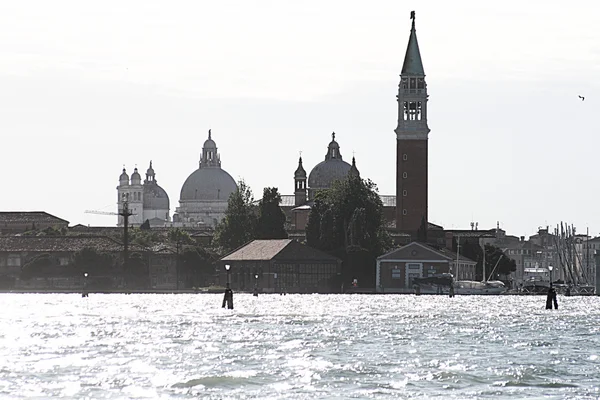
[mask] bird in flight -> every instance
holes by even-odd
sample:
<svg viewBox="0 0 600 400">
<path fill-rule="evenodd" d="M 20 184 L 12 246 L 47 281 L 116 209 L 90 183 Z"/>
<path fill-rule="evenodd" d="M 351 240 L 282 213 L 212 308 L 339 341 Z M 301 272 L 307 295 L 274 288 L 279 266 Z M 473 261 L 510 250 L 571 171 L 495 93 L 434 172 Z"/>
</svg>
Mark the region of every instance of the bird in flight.
<svg viewBox="0 0 600 400">
<path fill-rule="evenodd" d="M 580 95 L 577 96 L 580 98 L 583 102 L 584 100 L 586 98 Z"/>
</svg>

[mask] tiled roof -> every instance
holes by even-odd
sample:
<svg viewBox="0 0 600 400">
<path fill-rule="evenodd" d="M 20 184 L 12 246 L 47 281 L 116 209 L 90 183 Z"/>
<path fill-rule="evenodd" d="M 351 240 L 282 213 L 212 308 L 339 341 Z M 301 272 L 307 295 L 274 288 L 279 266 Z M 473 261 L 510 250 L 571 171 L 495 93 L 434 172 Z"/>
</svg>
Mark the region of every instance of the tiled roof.
<svg viewBox="0 0 600 400">
<path fill-rule="evenodd" d="M 259 260 L 271 260 L 279 255 L 283 259 L 325 260 L 338 261 L 338 259 L 326 253 L 300 243 L 294 240 L 288 239 L 274 239 L 270 240 L 255 240 L 227 255 L 221 259 L 222 261 Z"/>
<path fill-rule="evenodd" d="M 107 237 L 77 236 L 0 236 L 0 252 L 74 252 L 79 251 L 85 248 L 93 248 L 99 251 L 105 251 L 114 252 L 121 251 L 123 247 L 119 242 Z"/>
<path fill-rule="evenodd" d="M 295 206 L 295 195 L 281 195 L 281 198 L 280 207 L 291 207 Z"/>
<path fill-rule="evenodd" d="M 289 239 L 281 239 L 277 240 L 255 240 L 238 249 L 222 258 L 223 261 L 244 260 L 270 260 L 288 245 L 293 240 Z"/>
<path fill-rule="evenodd" d="M 68 224 L 69 222 L 63 219 L 57 217 L 46 212 L 40 211 L 13 211 L 9 212 L 0 212 L 0 224 L 5 223 L 11 223 L 15 222 L 22 223 L 32 223 L 36 222 L 45 223 Z"/>
</svg>

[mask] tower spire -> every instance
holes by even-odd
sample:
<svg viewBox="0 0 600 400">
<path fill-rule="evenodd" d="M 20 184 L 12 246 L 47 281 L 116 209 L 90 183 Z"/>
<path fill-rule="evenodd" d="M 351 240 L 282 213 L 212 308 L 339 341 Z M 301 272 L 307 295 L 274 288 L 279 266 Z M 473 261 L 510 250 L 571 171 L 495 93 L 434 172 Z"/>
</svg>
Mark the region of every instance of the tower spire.
<svg viewBox="0 0 600 400">
<path fill-rule="evenodd" d="M 416 34 L 415 23 L 415 11 L 411 11 L 412 25 L 408 44 L 403 65 L 401 75 L 419 75 L 423 76 L 425 75 L 423 66 Z"/>
</svg>

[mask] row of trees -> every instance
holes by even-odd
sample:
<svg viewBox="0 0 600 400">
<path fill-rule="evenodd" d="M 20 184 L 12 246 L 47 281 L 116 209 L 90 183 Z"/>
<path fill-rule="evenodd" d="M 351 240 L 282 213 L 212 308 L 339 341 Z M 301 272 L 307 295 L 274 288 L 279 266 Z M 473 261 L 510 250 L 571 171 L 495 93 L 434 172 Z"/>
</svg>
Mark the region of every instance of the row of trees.
<svg viewBox="0 0 600 400">
<path fill-rule="evenodd" d="M 343 270 L 341 279 L 347 283 L 352 278 L 360 279 L 362 285 L 374 285 L 374 275 L 376 258 L 391 247 L 391 240 L 384 227 L 383 205 L 374 182 L 356 177 L 350 177 L 346 180 L 336 182 L 331 189 L 317 194 L 309 218 L 306 235 L 308 245 L 334 255 L 342 260 Z M 250 188 L 242 180 L 238 185 L 238 190 L 230 196 L 225 217 L 216 229 L 214 241 L 224 253 L 231 251 L 254 239 L 276 239 L 287 238 L 285 225 L 286 218 L 280 206 L 281 196 L 276 188 L 264 188 L 262 200 L 255 202 Z"/>
<path fill-rule="evenodd" d="M 261 201 L 255 202 L 251 188 L 243 181 L 239 181 L 237 190 L 230 196 L 225 216 L 216 228 L 213 240 L 221 253 L 227 253 L 254 239 L 284 239 L 288 237 L 285 227 L 286 217 L 280 207 L 281 196 L 277 188 L 265 188 Z"/>
<path fill-rule="evenodd" d="M 375 270 L 376 258 L 392 247 L 392 242 L 386 230 L 382 203 L 375 184 L 369 180 L 364 180 L 359 177 L 350 176 L 345 180 L 335 182 L 330 190 L 319 192 L 316 196 L 309 219 L 306 232 L 307 244 L 336 256 L 342 260 L 342 282 L 349 282 L 354 278 L 358 279 L 362 287 L 375 287 Z"/>
</svg>

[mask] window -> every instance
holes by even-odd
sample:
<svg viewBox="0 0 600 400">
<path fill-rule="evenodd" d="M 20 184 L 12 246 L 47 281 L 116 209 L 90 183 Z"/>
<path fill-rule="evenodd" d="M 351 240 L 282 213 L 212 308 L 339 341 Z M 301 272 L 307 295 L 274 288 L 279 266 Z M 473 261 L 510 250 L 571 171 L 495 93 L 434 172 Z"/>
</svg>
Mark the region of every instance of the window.
<svg viewBox="0 0 600 400">
<path fill-rule="evenodd" d="M 406 179 L 407 177 L 407 172 L 403 172 L 403 178 Z"/>
<path fill-rule="evenodd" d="M 401 279 L 401 270 L 399 269 L 393 269 L 392 272 L 392 279 Z"/>
<path fill-rule="evenodd" d="M 406 153 L 404 154 L 403 155 L 403 159 L 405 162 L 408 158 Z"/>
<path fill-rule="evenodd" d="M 407 190 L 403 190 L 403 196 L 407 196 Z"/>
<path fill-rule="evenodd" d="M 403 209 L 403 215 L 407 215 L 407 210 L 405 209 Z"/>
</svg>

